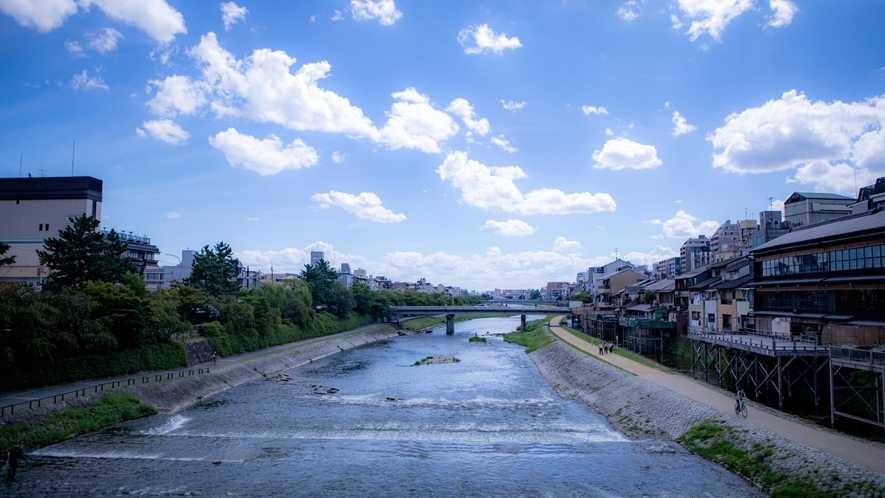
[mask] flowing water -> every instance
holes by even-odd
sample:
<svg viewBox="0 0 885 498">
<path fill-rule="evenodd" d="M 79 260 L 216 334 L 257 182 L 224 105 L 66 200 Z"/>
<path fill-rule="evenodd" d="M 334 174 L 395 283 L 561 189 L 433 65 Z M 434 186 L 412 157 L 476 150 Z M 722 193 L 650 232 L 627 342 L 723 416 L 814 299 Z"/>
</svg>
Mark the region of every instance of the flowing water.
<svg viewBox="0 0 885 498">
<path fill-rule="evenodd" d="M 174 415 L 158 415 L 128 422 L 35 451 L 19 470 L 20 485 L 0 484 L 0 495 L 41 496 L 448 496 L 755 496 L 758 492 L 739 478 L 665 440 L 632 440 L 612 427 L 606 419 L 582 403 L 559 397 L 521 348 L 490 335 L 486 344 L 468 342 L 468 337 L 512 331 L 518 326 L 519 317 L 482 319 L 458 324 L 452 337 L 442 331 L 394 338 L 337 354 L 292 370 L 274 380 L 254 381 L 220 393 Z M 441 354 L 453 355 L 460 362 L 414 366 L 415 361 Z"/>
</svg>

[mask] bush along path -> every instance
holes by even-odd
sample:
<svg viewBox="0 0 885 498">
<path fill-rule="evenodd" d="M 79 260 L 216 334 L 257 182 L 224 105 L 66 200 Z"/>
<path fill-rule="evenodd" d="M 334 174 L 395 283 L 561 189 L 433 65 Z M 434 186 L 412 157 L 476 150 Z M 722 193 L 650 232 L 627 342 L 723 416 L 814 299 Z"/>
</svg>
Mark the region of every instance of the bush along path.
<svg viewBox="0 0 885 498">
<path fill-rule="evenodd" d="M 101 395 L 97 401 L 86 398 L 81 398 L 72 402 L 71 406 L 54 412 L 44 418 L 19 422 L 0 427 L 0 454 L 5 455 L 15 447 L 20 447 L 26 452 L 120 422 L 157 413 L 156 409 L 142 402 L 133 393 L 123 392 L 108 392 Z"/>
</svg>

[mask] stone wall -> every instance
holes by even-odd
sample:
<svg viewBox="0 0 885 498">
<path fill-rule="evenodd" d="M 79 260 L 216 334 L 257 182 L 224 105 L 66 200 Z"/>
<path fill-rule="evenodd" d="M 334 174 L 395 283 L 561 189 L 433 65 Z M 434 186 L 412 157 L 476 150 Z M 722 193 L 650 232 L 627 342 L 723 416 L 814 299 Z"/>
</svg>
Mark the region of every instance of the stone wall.
<svg viewBox="0 0 885 498">
<path fill-rule="evenodd" d="M 605 416 L 616 426 L 635 436 L 660 436 L 675 439 L 697 424 L 709 419 L 718 420 L 741 435 L 737 444 L 748 451 L 756 444 L 774 448 L 770 463 L 773 470 L 793 476 L 809 478 L 822 489 L 845 489 L 848 496 L 885 495 L 885 476 L 749 423 L 724 415 L 701 403 L 694 401 L 580 352 L 559 340 L 529 355 L 542 373 L 560 394 L 586 403 Z"/>
<path fill-rule="evenodd" d="M 290 369 L 332 354 L 366 344 L 396 336 L 400 333 L 390 324 L 377 324 L 351 334 L 341 335 L 312 341 L 262 355 L 230 365 L 211 368 L 211 373 L 128 387 L 139 399 L 163 412 L 170 413 L 186 407 L 203 398 L 249 381 Z"/>
</svg>

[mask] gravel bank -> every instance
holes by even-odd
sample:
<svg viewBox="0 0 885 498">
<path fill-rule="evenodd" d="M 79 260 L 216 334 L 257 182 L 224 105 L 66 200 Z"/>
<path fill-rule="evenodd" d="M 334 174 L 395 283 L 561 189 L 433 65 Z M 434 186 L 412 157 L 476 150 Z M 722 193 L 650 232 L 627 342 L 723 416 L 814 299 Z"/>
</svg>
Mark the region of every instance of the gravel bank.
<svg viewBox="0 0 885 498">
<path fill-rule="evenodd" d="M 542 373 L 561 395 L 583 401 L 605 416 L 615 425 L 634 436 L 655 436 L 676 439 L 694 426 L 709 419 L 718 420 L 738 434 L 734 444 L 749 451 L 757 445 L 772 448 L 769 464 L 773 470 L 793 476 L 808 478 L 820 488 L 831 490 L 842 496 L 885 496 L 885 476 L 738 419 L 727 417 L 707 406 L 689 399 L 582 353 L 559 340 L 529 355 Z"/>
</svg>

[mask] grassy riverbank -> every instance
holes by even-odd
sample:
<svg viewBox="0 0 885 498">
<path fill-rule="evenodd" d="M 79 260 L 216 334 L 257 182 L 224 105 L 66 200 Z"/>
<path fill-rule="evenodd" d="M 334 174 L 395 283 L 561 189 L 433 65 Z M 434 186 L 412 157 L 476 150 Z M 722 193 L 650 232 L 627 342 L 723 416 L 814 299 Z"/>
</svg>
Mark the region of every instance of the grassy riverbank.
<svg viewBox="0 0 885 498">
<path fill-rule="evenodd" d="M 804 475 L 787 474 L 773 469 L 772 462 L 776 457 L 774 444 L 765 445 L 758 443 L 748 444 L 740 430 L 728 425 L 721 420 L 711 419 L 695 425 L 676 440 L 691 451 L 707 459 L 720 463 L 728 470 L 743 476 L 766 491 L 773 497 L 826 498 L 852 495 L 865 496 L 880 496 L 881 490 L 877 490 L 871 482 L 844 482 L 837 473 L 828 473 L 826 469 L 809 467 Z"/>
<path fill-rule="evenodd" d="M 516 344 L 526 347 L 525 352 L 528 354 L 549 344 L 556 340 L 546 331 L 544 327 L 554 315 L 549 315 L 542 319 L 530 321 L 526 323 L 526 332 L 514 332 L 502 335 L 505 342 Z"/>
<path fill-rule="evenodd" d="M 642 356 L 624 348 L 615 347 L 612 352 L 612 353 L 634 361 L 650 367 L 662 370 L 670 370 L 665 367 Z M 577 337 L 589 342 L 598 347 L 600 340 L 596 338 L 586 335 L 564 325 L 560 326 L 568 332 Z"/>
<path fill-rule="evenodd" d="M 158 413 L 156 409 L 143 403 L 131 393 L 116 392 L 107 394 L 103 399 L 84 407 L 78 407 L 61 410 L 39 420 L 27 421 L 12 425 L 0 427 L 0 454 L 5 454 L 17 445 L 27 451 L 51 444 L 123 421 Z"/>
</svg>

